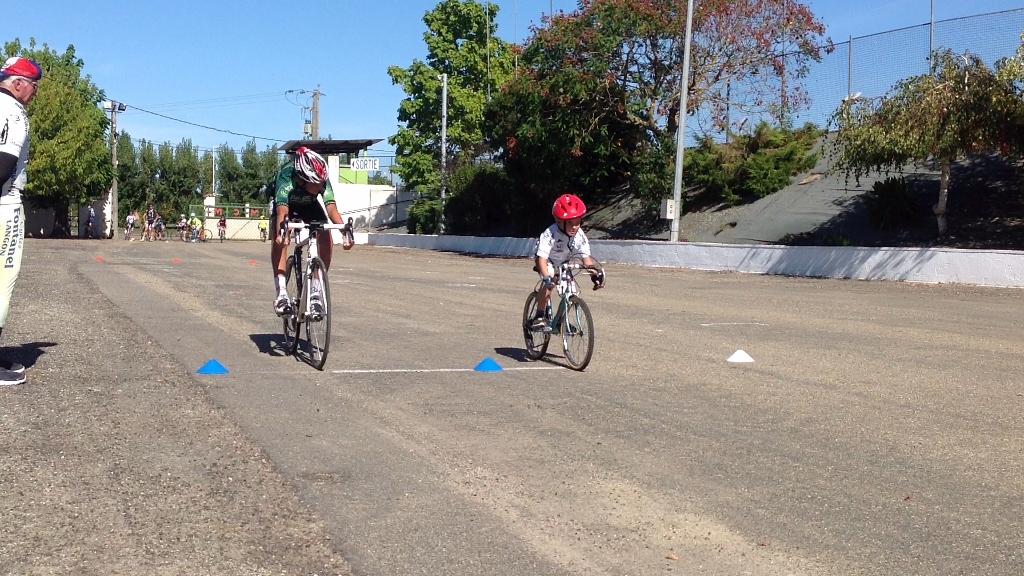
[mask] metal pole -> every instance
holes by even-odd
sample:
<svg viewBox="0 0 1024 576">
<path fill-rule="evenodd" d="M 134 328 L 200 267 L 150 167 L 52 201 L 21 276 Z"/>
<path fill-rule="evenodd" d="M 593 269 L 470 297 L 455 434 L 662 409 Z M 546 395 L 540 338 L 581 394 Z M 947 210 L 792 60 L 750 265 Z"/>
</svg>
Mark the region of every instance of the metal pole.
<svg viewBox="0 0 1024 576">
<path fill-rule="evenodd" d="M 787 102 L 786 91 L 786 61 L 787 55 L 786 51 L 787 47 L 786 40 L 788 36 L 788 6 L 786 0 L 782 0 L 783 17 L 782 22 L 783 27 L 782 50 L 782 61 L 780 83 L 781 87 L 780 98 L 780 127 L 785 128 L 785 124 Z"/>
<path fill-rule="evenodd" d="M 675 172 L 673 190 L 673 215 L 670 234 L 670 242 L 679 242 L 679 224 L 685 139 L 685 129 L 686 123 L 690 65 L 690 56 L 692 28 L 693 0 L 688 0 L 687 7 L 684 46 L 683 69 L 680 81 L 680 101 L 679 118 L 676 139 L 676 145 Z"/>
<path fill-rule="evenodd" d="M 490 81 L 490 75 L 491 71 L 490 66 L 490 57 L 491 53 L 490 48 L 490 28 L 491 21 L 489 11 L 489 0 L 484 0 L 485 8 L 485 24 L 486 46 L 486 56 L 487 78 L 486 82 L 487 100 L 489 103 L 491 98 Z"/>
<path fill-rule="evenodd" d="M 518 44 L 518 2 L 514 0 L 514 44 Z M 514 57 L 514 69 L 517 74 L 518 72 L 518 50 Z"/>
<path fill-rule="evenodd" d="M 929 75 L 933 74 L 933 65 L 934 37 L 935 9 L 935 5 L 934 0 L 931 0 L 930 24 L 929 27 L 929 52 L 928 56 L 929 70 Z"/>
<path fill-rule="evenodd" d="M 853 81 L 853 39 L 851 34 L 848 41 L 848 89 L 847 96 L 851 96 L 853 93 L 852 87 Z"/>
<path fill-rule="evenodd" d="M 447 114 L 447 102 L 448 76 L 446 73 L 439 76 L 442 82 L 442 111 L 440 165 L 441 165 L 440 182 L 440 210 L 439 233 L 443 235 L 445 231 L 444 214 L 446 186 L 446 157 L 447 153 L 446 144 Z"/>
</svg>

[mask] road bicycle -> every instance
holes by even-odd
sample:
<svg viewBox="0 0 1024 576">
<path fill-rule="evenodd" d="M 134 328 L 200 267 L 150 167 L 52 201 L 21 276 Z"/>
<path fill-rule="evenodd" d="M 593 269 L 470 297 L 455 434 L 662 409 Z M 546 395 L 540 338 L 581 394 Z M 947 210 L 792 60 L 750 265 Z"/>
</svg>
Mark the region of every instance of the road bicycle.
<svg viewBox="0 0 1024 576">
<path fill-rule="evenodd" d="M 330 293 L 326 267 L 319 256 L 317 239 L 319 234 L 342 229 L 344 225 L 313 221 L 307 223 L 299 222 L 287 223 L 288 233 L 293 233 L 293 253 L 287 259 L 285 270 L 286 283 L 289 300 L 288 312 L 283 315 L 283 327 L 286 353 L 295 354 L 298 349 L 300 328 L 304 323 L 306 334 L 306 350 L 309 363 L 318 370 L 322 370 L 328 354 L 331 328 L 330 315 Z M 314 310 L 314 300 L 318 300 L 319 304 Z M 313 299 L 314 293 L 319 295 L 318 299 Z"/>
<path fill-rule="evenodd" d="M 527 355 L 531 360 L 537 360 L 543 357 L 547 350 L 551 335 L 557 333 L 561 334 L 565 360 L 570 367 L 579 371 L 584 370 L 591 360 L 595 337 L 591 312 L 580 294 L 580 288 L 575 276 L 584 272 L 593 275 L 604 275 L 603 268 L 596 265 L 588 266 L 578 261 L 569 260 L 559 266 L 552 298 L 557 294 L 559 298 L 557 310 L 552 314 L 544 327 L 540 329 L 532 327 L 534 320 L 538 315 L 538 300 L 537 295 L 543 281 L 539 281 L 526 300 L 523 315 L 523 331 Z M 594 287 L 596 291 L 603 283 Z"/>
<path fill-rule="evenodd" d="M 194 227 L 190 226 L 188 232 L 187 237 L 182 239 L 185 241 L 200 242 L 208 242 L 212 240 L 212 232 L 204 226 L 202 225 L 198 227 Z"/>
</svg>

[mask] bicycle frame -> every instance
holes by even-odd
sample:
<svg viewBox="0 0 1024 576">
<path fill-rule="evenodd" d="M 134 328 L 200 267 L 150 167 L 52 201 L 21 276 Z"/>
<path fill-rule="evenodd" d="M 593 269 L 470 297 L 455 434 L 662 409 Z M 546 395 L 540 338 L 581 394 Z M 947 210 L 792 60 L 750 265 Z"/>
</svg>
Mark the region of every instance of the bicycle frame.
<svg viewBox="0 0 1024 576">
<path fill-rule="evenodd" d="M 559 266 L 553 294 L 557 293 L 559 297 L 557 309 L 552 315 L 549 327 L 552 333 L 560 332 L 565 318 L 568 301 L 571 296 L 579 296 L 581 291 L 575 276 L 585 271 L 604 272 L 600 266 L 588 266 L 581 263 L 566 261 Z M 534 289 L 538 293 L 543 281 L 539 281 Z"/>
<path fill-rule="evenodd" d="M 309 285 L 311 284 L 311 268 L 310 264 L 315 258 L 319 258 L 319 248 L 317 240 L 319 232 L 336 229 L 340 230 L 344 228 L 344 224 L 308 224 L 304 222 L 287 222 L 288 233 L 293 234 L 293 254 L 296 263 L 300 263 L 300 274 L 295 278 L 299 285 L 300 297 L 296 311 L 296 315 L 300 322 L 310 313 Z M 302 251 L 303 247 L 307 247 L 305 258 L 303 258 Z M 301 237 L 303 231 L 309 231 L 305 237 Z"/>
</svg>

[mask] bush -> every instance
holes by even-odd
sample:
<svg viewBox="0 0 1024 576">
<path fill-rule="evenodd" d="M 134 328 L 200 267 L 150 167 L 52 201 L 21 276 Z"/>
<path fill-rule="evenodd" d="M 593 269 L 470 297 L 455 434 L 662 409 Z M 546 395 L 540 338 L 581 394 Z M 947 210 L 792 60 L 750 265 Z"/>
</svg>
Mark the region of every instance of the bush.
<svg viewBox="0 0 1024 576">
<path fill-rule="evenodd" d="M 884 180 L 875 182 L 871 191 L 866 192 L 863 197 L 868 213 L 869 219 L 876 228 L 881 231 L 897 229 L 911 223 L 918 216 L 919 210 L 911 192 L 911 188 L 902 177 L 890 176 Z"/>
<path fill-rule="evenodd" d="M 772 127 L 762 122 L 755 129 L 752 135 L 738 136 L 728 144 L 717 144 L 708 137 L 701 140 L 696 148 L 686 153 L 686 173 L 688 181 L 703 188 L 707 192 L 718 195 L 726 202 L 733 205 L 740 203 L 747 199 L 764 197 L 780 190 L 788 184 L 793 175 L 812 168 L 817 161 L 819 155 L 810 151 L 822 131 L 810 124 L 796 130 L 786 130 Z"/>
<path fill-rule="evenodd" d="M 509 229 L 512 204 L 509 181 L 501 168 L 489 163 L 466 163 L 458 164 L 448 180 L 449 185 L 445 208 L 446 233 L 469 235 L 486 235 Z"/>
<path fill-rule="evenodd" d="M 439 213 L 440 199 L 435 196 L 424 196 L 415 200 L 410 207 L 408 211 L 407 222 L 407 229 L 410 234 L 436 234 L 439 221 Z"/>
</svg>

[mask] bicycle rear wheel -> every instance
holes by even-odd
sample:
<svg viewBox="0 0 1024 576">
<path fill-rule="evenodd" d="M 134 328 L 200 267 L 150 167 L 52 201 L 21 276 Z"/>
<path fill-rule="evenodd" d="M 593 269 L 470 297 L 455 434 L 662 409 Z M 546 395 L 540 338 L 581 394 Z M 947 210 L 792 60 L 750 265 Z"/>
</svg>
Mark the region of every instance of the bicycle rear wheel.
<svg viewBox="0 0 1024 576">
<path fill-rule="evenodd" d="M 550 333 L 546 333 L 531 329 L 531 325 L 538 312 L 538 307 L 537 296 L 535 292 L 531 292 L 527 297 L 524 309 L 522 324 L 527 356 L 533 360 L 538 360 L 545 354 L 550 340 Z"/>
<path fill-rule="evenodd" d="M 286 287 L 290 302 L 291 312 L 283 317 L 284 350 L 288 354 L 294 354 L 297 349 L 299 332 L 298 313 L 301 297 L 301 272 L 296 261 L 296 254 L 288 257 L 285 268 Z"/>
<path fill-rule="evenodd" d="M 201 237 L 204 242 L 208 242 L 208 241 L 212 240 L 212 232 L 208 229 L 203 229 L 201 232 Z"/>
<path fill-rule="evenodd" d="M 322 305 L 322 312 L 307 315 L 305 319 L 307 345 L 311 363 L 317 370 L 322 370 L 328 354 L 331 329 L 330 314 L 330 293 L 326 268 L 320 258 L 314 258 L 311 263 L 310 285 L 307 292 L 312 296 L 315 290 L 319 292 Z"/>
<path fill-rule="evenodd" d="M 567 305 L 562 325 L 563 348 L 565 352 L 565 358 L 570 367 L 579 371 L 584 370 L 591 360 L 594 344 L 594 333 L 591 313 L 586 303 L 577 296 L 570 296 Z"/>
</svg>

